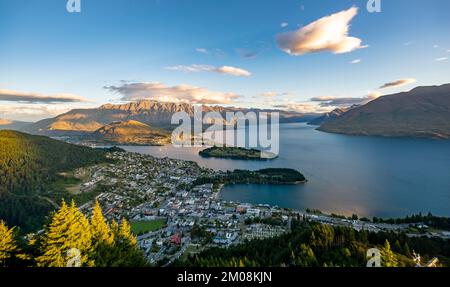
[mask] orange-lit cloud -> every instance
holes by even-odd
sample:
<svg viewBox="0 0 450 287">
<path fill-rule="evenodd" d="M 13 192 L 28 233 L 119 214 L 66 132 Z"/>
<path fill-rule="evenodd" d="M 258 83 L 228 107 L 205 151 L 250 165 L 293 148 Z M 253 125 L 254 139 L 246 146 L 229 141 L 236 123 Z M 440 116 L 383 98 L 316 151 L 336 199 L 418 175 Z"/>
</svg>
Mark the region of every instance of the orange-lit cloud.
<svg viewBox="0 0 450 287">
<path fill-rule="evenodd" d="M 148 100 L 152 100 L 164 102 L 182 103 L 201 104 L 231 104 L 237 99 L 242 97 L 234 93 L 221 92 L 211 91 L 205 88 L 187 85 L 168 86 L 163 83 L 157 82 L 144 82 L 140 83 L 129 83 L 118 86 L 110 86 L 105 88 L 113 92 L 119 93 L 122 97 L 122 100 L 129 101 Z"/>
<path fill-rule="evenodd" d="M 362 45 L 362 40 L 358 38 L 349 36 L 349 29 L 351 20 L 358 14 L 358 8 L 353 7 L 351 8 L 322 18 L 298 30 L 278 34 L 276 38 L 279 47 L 288 54 L 295 55 L 300 55 L 317 52 L 328 51 L 336 54 L 347 53 L 358 49 L 368 47 Z"/>
<path fill-rule="evenodd" d="M 379 87 L 379 89 L 391 88 L 404 86 L 407 85 L 411 84 L 416 82 L 416 79 L 412 78 L 404 78 L 406 79 L 402 79 L 391 82 L 386 83 Z"/>
</svg>

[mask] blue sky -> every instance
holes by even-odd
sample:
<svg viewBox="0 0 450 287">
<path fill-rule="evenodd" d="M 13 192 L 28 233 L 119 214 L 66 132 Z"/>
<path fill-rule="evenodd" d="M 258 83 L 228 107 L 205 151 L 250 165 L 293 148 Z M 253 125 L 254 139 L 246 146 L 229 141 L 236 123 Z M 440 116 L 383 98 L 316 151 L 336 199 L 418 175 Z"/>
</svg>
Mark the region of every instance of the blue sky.
<svg viewBox="0 0 450 287">
<path fill-rule="evenodd" d="M 124 0 L 81 0 L 82 13 L 67 13 L 65 0 L 0 0 L 0 117 L 27 120 L 37 120 L 77 107 L 93 107 L 109 102 L 113 103 L 144 98 L 252 107 L 276 107 L 307 112 L 321 112 L 346 104 L 364 102 L 377 96 L 408 90 L 419 85 L 436 85 L 450 82 L 450 16 L 450 2 L 446 0 L 382 0 L 382 13 L 369 13 L 366 9 L 366 0 Z M 337 22 L 350 29 L 336 45 L 320 45 L 320 39 L 307 39 L 300 31 L 309 25 L 320 36 L 336 37 L 327 32 Z M 280 33 L 287 33 L 288 45 L 302 46 L 300 54 L 288 51 L 278 40 Z M 347 36 L 361 42 L 343 52 L 339 50 Z M 340 18 L 354 11 L 352 7 L 359 8 L 345 21 Z M 378 89 L 386 83 L 391 83 L 388 88 Z"/>
</svg>

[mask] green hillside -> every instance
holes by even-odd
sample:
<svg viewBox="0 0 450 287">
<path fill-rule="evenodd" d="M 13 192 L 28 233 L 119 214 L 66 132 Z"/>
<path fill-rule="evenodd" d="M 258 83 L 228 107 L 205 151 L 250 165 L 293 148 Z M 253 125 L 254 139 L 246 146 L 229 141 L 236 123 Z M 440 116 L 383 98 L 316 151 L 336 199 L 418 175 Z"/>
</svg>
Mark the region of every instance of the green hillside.
<svg viewBox="0 0 450 287">
<path fill-rule="evenodd" d="M 450 262 L 449 240 L 435 237 L 410 237 L 403 233 L 385 232 L 370 232 L 366 230 L 357 231 L 349 227 L 324 225 L 300 220 L 292 220 L 292 231 L 277 237 L 265 239 L 248 241 L 226 248 L 211 248 L 190 256 L 185 259 L 181 259 L 174 265 L 186 267 L 284 267 L 288 266 L 295 267 L 365 267 L 367 263 L 367 249 L 376 248 L 380 250 L 382 259 L 381 264 L 386 267 L 414 267 L 413 252 L 421 254 L 424 264 L 436 256 L 439 260 L 439 266 L 448 266 Z"/>
<path fill-rule="evenodd" d="M 106 161 L 105 151 L 68 144 L 45 137 L 35 136 L 13 131 L 0 131 L 0 218 L 4 220 L 11 226 L 20 226 L 23 230 L 28 231 L 38 228 L 42 225 L 44 218 L 55 208 L 50 198 L 54 197 L 54 192 L 48 187 L 59 178 L 58 173 L 73 170 L 73 169 Z"/>
</svg>

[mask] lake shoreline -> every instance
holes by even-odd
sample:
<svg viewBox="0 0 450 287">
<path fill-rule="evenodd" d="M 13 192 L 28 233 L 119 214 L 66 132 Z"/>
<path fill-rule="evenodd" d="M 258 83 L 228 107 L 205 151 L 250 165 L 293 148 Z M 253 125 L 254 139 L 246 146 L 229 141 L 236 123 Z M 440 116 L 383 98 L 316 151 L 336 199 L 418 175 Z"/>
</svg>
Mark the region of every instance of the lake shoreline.
<svg viewBox="0 0 450 287">
<path fill-rule="evenodd" d="M 394 139 L 339 135 L 316 131 L 313 126 L 302 124 L 280 124 L 280 150 L 279 157 L 270 161 L 258 161 L 204 158 L 197 155 L 201 148 L 175 148 L 170 145 L 159 147 L 123 147 L 129 151 L 143 153 L 162 158 L 166 157 L 198 162 L 200 166 L 219 171 L 232 171 L 237 169 L 254 171 L 265 168 L 289 168 L 304 171 L 308 181 L 298 185 L 256 186 L 246 185 L 239 188 L 221 187 L 220 198 L 242 202 L 261 202 L 302 210 L 313 207 L 328 213 L 353 214 L 390 218 L 429 212 L 442 216 L 450 216 L 450 179 L 445 172 L 450 169 L 450 142 L 422 139 Z"/>
</svg>

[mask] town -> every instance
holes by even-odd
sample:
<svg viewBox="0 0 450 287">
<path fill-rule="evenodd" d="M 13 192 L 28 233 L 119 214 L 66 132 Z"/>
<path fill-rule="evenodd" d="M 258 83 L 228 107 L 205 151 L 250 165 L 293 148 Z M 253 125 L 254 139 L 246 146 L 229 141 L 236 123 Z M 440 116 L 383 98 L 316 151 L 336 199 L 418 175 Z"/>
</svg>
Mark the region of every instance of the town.
<svg viewBox="0 0 450 287">
<path fill-rule="evenodd" d="M 138 236 L 139 245 L 144 250 L 146 257 L 151 264 L 157 266 L 168 266 L 184 256 L 198 252 L 211 247 L 224 247 L 250 240 L 274 237 L 290 231 L 292 219 L 300 218 L 325 224 L 347 226 L 359 230 L 364 229 L 374 232 L 385 230 L 395 231 L 408 230 L 409 224 L 398 225 L 367 222 L 362 220 L 325 215 L 317 212 L 303 212 L 262 204 L 258 205 L 224 201 L 219 198 L 221 184 L 210 184 L 196 185 L 195 180 L 201 177 L 218 174 L 222 172 L 201 167 L 195 162 L 165 158 L 157 158 L 147 155 L 123 152 L 113 152 L 108 154 L 113 163 L 99 165 L 78 170 L 76 174 L 89 174 L 89 180 L 81 184 L 81 192 L 89 192 L 100 187 L 101 192 L 96 196 L 109 220 L 126 217 L 131 221 L 134 233 Z M 80 207 L 85 213 L 90 214 L 95 202 L 91 201 Z M 441 232 L 432 235 L 450 239 L 450 233 Z"/>
</svg>

